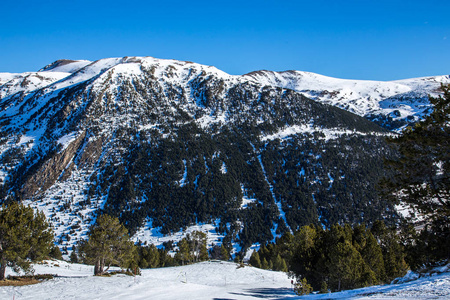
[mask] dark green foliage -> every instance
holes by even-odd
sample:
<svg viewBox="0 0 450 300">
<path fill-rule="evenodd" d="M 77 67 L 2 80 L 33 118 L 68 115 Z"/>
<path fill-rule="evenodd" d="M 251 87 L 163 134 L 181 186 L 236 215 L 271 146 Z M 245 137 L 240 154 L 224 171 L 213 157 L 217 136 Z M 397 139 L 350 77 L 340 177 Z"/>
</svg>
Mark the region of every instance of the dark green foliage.
<svg viewBox="0 0 450 300">
<path fill-rule="evenodd" d="M 180 263 L 182 265 L 183 265 L 192 261 L 193 259 L 191 255 L 188 239 L 184 238 L 178 242 L 178 250 L 176 254 L 175 255 L 174 259 Z"/>
<path fill-rule="evenodd" d="M 365 270 L 365 263 L 362 258 L 361 255 L 352 244 L 352 229 L 348 224 L 343 227 L 337 225 L 333 225 L 330 230 L 325 233 L 325 249 L 327 256 L 327 265 L 329 277 L 329 281 L 328 283 L 331 289 L 339 291 L 343 289 L 349 289 L 364 286 L 365 282 L 364 281 L 363 273 Z"/>
<path fill-rule="evenodd" d="M 445 96 L 437 98 L 430 97 L 430 101 L 434 107 L 433 112 L 427 117 L 413 127 L 407 127 L 400 136 L 388 140 L 399 151 L 399 158 L 387 160 L 386 164 L 388 168 L 394 171 L 393 176 L 385 178 L 382 183 L 385 195 L 393 202 L 405 204 L 410 207 L 412 211 L 424 217 L 424 225 L 418 232 L 409 224 L 403 226 L 403 238 L 408 254 L 407 259 L 410 265 L 415 269 L 433 264 L 443 260 L 448 260 L 450 256 L 450 133 L 450 86 L 442 86 Z"/>
<path fill-rule="evenodd" d="M 58 260 L 62 260 L 63 259 L 62 254 L 58 246 L 53 246 L 50 251 L 49 254 L 50 257 Z"/>
<path fill-rule="evenodd" d="M 222 260 L 228 261 L 230 258 L 229 250 L 223 245 L 225 244 L 222 244 L 220 249 L 221 257 Z"/>
<path fill-rule="evenodd" d="M 82 241 L 79 251 L 85 263 L 95 264 L 94 275 L 102 275 L 108 270 L 111 265 L 116 265 L 125 268 L 131 268 L 133 271 L 137 265 L 137 257 L 136 248 L 130 240 L 127 229 L 121 224 L 118 219 L 107 215 L 100 215 L 97 219 L 96 224 L 92 227 L 88 233 L 88 240 Z"/>
<path fill-rule="evenodd" d="M 254 267 L 259 268 L 261 268 L 261 261 L 259 255 L 257 251 L 254 251 L 251 256 L 249 260 L 249 264 Z"/>
<path fill-rule="evenodd" d="M 364 271 L 363 277 L 365 277 L 363 284 L 367 286 L 377 284 L 384 281 L 386 278 L 384 262 L 382 250 L 375 237 L 369 229 L 362 225 L 357 225 L 353 230 L 353 244 L 356 249 L 361 255 L 366 265 Z"/>
<path fill-rule="evenodd" d="M 6 266 L 10 266 L 16 272 L 21 269 L 27 272 L 32 271 L 31 267 L 31 263 L 46 258 L 50 251 L 53 245 L 53 233 L 42 212 L 34 212 L 32 208 L 16 202 L 12 202 L 7 205 L 3 205 L 0 211 L 0 280 L 5 280 L 5 274 Z"/>
<path fill-rule="evenodd" d="M 400 236 L 399 236 L 395 227 L 387 228 L 383 222 L 377 220 L 374 224 L 371 230 L 376 239 L 377 239 L 382 251 L 383 255 L 386 276 L 384 280 L 385 281 L 389 282 L 398 277 L 405 275 L 408 267 L 405 260 L 405 250 L 401 242 Z"/>
<path fill-rule="evenodd" d="M 426 268 L 447 261 L 450 257 L 450 229 L 448 225 L 439 221 L 435 221 L 430 224 L 425 225 L 421 230 L 417 231 L 412 224 L 407 224 L 402 227 L 401 237 L 407 253 L 405 259 L 414 271 L 425 267 Z"/>
<path fill-rule="evenodd" d="M 371 230 L 362 225 L 358 225 L 353 228 L 348 225 L 343 226 L 335 225 L 328 229 L 312 225 L 302 227 L 292 235 L 288 233 L 277 240 L 276 244 L 270 244 L 261 247 L 258 251 L 253 253 L 250 263 L 257 257 L 261 260 L 261 268 L 268 268 L 273 261 L 273 269 L 283 270 L 279 265 L 280 261 L 284 260 L 288 262 L 288 270 L 294 274 L 298 282 L 305 278 L 314 290 L 328 291 L 329 290 L 336 291 L 361 287 L 388 282 L 405 274 L 407 266 L 404 259 L 404 248 L 393 230 L 387 228 L 383 223 L 376 222 Z"/>
<path fill-rule="evenodd" d="M 318 291 L 322 294 L 327 293 L 329 292 L 327 283 L 325 282 L 327 281 L 323 281 L 321 285 L 320 291 Z"/>
<path fill-rule="evenodd" d="M 283 258 L 281 258 L 280 254 L 278 254 L 273 262 L 273 267 L 271 268 L 275 271 L 278 271 L 287 272 L 288 270 L 286 262 Z"/>
<path fill-rule="evenodd" d="M 79 259 L 77 253 L 76 248 L 77 247 L 73 246 L 72 251 L 69 257 L 70 262 L 73 263 L 78 263 L 79 261 Z"/>
<path fill-rule="evenodd" d="M 138 264 L 139 268 L 145 269 L 146 268 L 150 268 L 167 267 L 176 265 L 176 263 L 172 257 L 168 253 L 168 249 L 159 249 L 152 244 L 147 246 L 137 246 L 138 252 Z"/>
<path fill-rule="evenodd" d="M 191 234 L 187 234 L 187 236 L 178 242 L 178 250 L 174 257 L 176 261 L 183 265 L 187 263 L 203 261 L 209 259 L 208 251 L 206 247 L 207 245 L 207 238 L 206 234 L 200 231 L 195 231 Z"/>
<path fill-rule="evenodd" d="M 312 286 L 307 282 L 306 278 L 302 278 L 295 283 L 294 290 L 295 293 L 300 296 L 310 294 L 313 290 Z"/>
<path fill-rule="evenodd" d="M 96 179 L 90 193 L 93 198 L 107 193 L 107 201 L 103 212 L 119 217 L 132 234 L 145 218 L 151 218 L 153 226 L 159 227 L 163 234 L 176 232 L 196 222 L 210 222 L 220 218 L 219 232 L 232 238 L 239 236 L 239 241 L 244 249 L 255 243 L 263 244 L 274 239 L 271 230 L 274 225 L 279 235 L 309 223 L 329 225 L 338 222 L 371 222 L 384 216 L 388 218 L 392 217 L 390 204 L 379 199 L 375 186 L 383 172 L 380 156 L 374 153 L 386 153 L 383 138 L 372 136 L 360 137 L 344 136 L 331 140 L 311 140 L 308 136 L 298 135 L 286 140 L 274 140 L 262 144 L 256 137 L 264 131 L 263 125 L 246 124 L 240 129 L 223 128 L 212 137 L 191 122 L 177 129 L 177 139 L 162 139 L 157 131 L 148 132 L 152 137 L 148 143 L 136 142 L 122 164 L 112 161 L 104 166 Z M 286 215 L 287 225 L 280 216 L 275 201 L 280 201 Z M 242 196 L 257 200 L 240 209 Z M 244 228 L 228 226 L 240 220 Z M 273 188 L 273 194 L 265 180 L 265 176 Z M 133 132 L 125 134 L 131 136 Z"/>
</svg>

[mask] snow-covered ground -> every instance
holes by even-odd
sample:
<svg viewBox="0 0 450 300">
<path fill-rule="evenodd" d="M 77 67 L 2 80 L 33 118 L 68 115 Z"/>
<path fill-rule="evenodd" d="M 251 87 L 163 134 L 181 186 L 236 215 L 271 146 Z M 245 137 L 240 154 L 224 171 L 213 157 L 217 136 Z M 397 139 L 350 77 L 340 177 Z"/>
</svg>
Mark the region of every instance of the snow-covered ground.
<svg viewBox="0 0 450 300">
<path fill-rule="evenodd" d="M 47 264 L 35 265 L 36 273 L 47 274 L 58 274 L 59 277 L 34 285 L 19 287 L 0 287 L 0 299 L 31 299 L 35 300 L 44 299 L 110 299 L 351 299 L 450 299 L 450 272 L 446 272 L 429 277 L 425 277 L 399 284 L 377 286 L 335 293 L 311 295 L 300 297 L 295 295 L 292 290 L 290 280 L 285 273 L 264 270 L 248 267 L 238 268 L 237 264 L 229 262 L 205 262 L 186 266 L 143 270 L 141 276 L 116 275 L 111 277 L 93 277 L 93 267 L 79 264 L 72 264 L 61 261 L 48 261 Z M 410 273 L 407 278 L 413 278 Z"/>
</svg>

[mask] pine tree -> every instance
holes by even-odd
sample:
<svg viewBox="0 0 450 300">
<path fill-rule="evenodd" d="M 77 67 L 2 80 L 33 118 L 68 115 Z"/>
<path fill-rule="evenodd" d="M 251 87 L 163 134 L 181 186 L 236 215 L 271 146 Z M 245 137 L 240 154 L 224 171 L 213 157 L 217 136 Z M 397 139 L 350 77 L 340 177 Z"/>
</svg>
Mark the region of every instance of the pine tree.
<svg viewBox="0 0 450 300">
<path fill-rule="evenodd" d="M 201 261 L 207 260 L 209 258 L 207 248 L 206 249 L 207 241 L 207 235 L 204 233 L 200 231 L 194 231 L 190 236 L 189 234 L 188 239 L 191 246 L 191 255 L 194 259 L 196 262 Z"/>
<path fill-rule="evenodd" d="M 178 261 L 183 265 L 186 263 L 187 263 L 191 262 L 192 258 L 190 251 L 189 243 L 187 239 L 185 238 L 184 238 L 178 242 L 178 250 L 176 253 L 174 258 Z"/>
<path fill-rule="evenodd" d="M 284 258 L 283 260 L 279 254 L 278 254 L 275 259 L 273 263 L 273 270 L 278 271 L 287 271 L 286 262 L 285 264 Z"/>
<path fill-rule="evenodd" d="M 158 250 L 155 245 L 152 244 L 147 247 L 147 256 L 146 254 L 147 262 L 148 266 L 146 267 L 154 268 L 158 267 L 160 263 L 160 254 Z"/>
<path fill-rule="evenodd" d="M 269 269 L 269 265 L 266 259 L 267 258 L 263 258 L 263 260 L 261 264 L 261 268 L 264 269 Z"/>
<path fill-rule="evenodd" d="M 359 225 L 354 228 L 353 233 L 353 244 L 358 252 L 360 253 L 367 267 L 364 272 L 362 281 L 364 282 L 364 286 L 377 284 L 385 280 L 385 270 L 383 257 L 381 248 L 371 231 L 367 229 L 364 225 Z"/>
<path fill-rule="evenodd" d="M 111 265 L 116 265 L 123 268 L 128 268 L 136 258 L 137 252 L 135 247 L 128 234 L 128 230 L 120 223 L 118 219 L 107 215 L 100 215 L 97 219 L 97 223 L 91 228 L 88 234 L 88 240 L 83 241 L 79 247 L 79 251 L 85 262 L 94 264 L 94 275 L 101 275 L 105 273 Z"/>
<path fill-rule="evenodd" d="M 5 274 L 6 266 L 11 266 L 15 272 L 21 269 L 27 272 L 31 271 L 31 262 L 38 261 L 46 257 L 49 253 L 53 245 L 53 233 L 46 219 L 45 215 L 41 212 L 34 213 L 33 209 L 17 202 L 13 202 L 8 205 L 3 205 L 0 214 L 0 280 L 5 280 Z"/>
<path fill-rule="evenodd" d="M 323 252 L 327 250 L 324 248 L 322 249 L 318 243 L 324 232 L 319 231 L 312 225 L 310 226 L 302 226 L 295 234 L 291 246 L 293 249 L 293 253 L 290 262 L 290 270 L 294 272 L 298 280 L 304 277 L 308 279 L 311 284 L 316 288 L 318 288 L 323 279 L 320 273 L 326 273 L 325 267 L 321 262 Z"/>
<path fill-rule="evenodd" d="M 222 244 L 221 247 L 221 259 L 227 261 L 228 261 L 230 256 L 229 253 L 229 252 L 226 247 Z"/>
<path fill-rule="evenodd" d="M 61 260 L 63 259 L 62 254 L 58 246 L 53 246 L 50 251 L 49 256 L 54 259 Z"/>
<path fill-rule="evenodd" d="M 77 253 L 76 246 L 73 246 L 72 249 L 72 251 L 69 257 L 70 262 L 73 263 L 78 263 L 79 261 Z"/>
<path fill-rule="evenodd" d="M 309 284 L 308 283 L 306 278 L 302 278 L 301 280 L 297 281 L 294 287 L 294 291 L 298 296 L 306 295 L 310 294 L 313 290 L 312 286 Z"/>
<path fill-rule="evenodd" d="M 321 284 L 320 293 L 323 294 L 330 292 L 328 290 L 328 286 L 326 282 L 327 281 L 323 281 Z"/>
<path fill-rule="evenodd" d="M 250 265 L 257 268 L 261 268 L 261 263 L 259 255 L 257 251 L 254 251 L 251 256 L 249 260 Z"/>
<path fill-rule="evenodd" d="M 372 227 L 371 230 L 374 236 L 378 241 L 380 245 L 382 251 L 384 263 L 385 271 L 385 281 L 390 281 L 398 277 L 405 275 L 408 267 L 405 260 L 405 253 L 404 248 L 397 233 L 395 228 L 387 228 L 384 223 L 380 221 L 376 221 Z"/>
<path fill-rule="evenodd" d="M 364 262 L 360 254 L 352 243 L 352 229 L 348 224 L 343 227 L 337 225 L 333 225 L 328 233 L 328 240 L 330 243 L 329 252 L 329 256 L 330 286 L 337 291 L 344 289 L 359 287 L 360 283 L 360 279 L 364 268 Z"/>
</svg>

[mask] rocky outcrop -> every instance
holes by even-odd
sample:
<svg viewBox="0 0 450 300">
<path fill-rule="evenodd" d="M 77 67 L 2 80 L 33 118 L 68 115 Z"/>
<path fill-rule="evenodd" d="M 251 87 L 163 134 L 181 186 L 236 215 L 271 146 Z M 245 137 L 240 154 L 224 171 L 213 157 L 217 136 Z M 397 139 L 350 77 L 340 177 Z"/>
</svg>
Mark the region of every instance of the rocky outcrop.
<svg viewBox="0 0 450 300">
<path fill-rule="evenodd" d="M 83 143 L 86 136 L 86 132 L 82 132 L 78 137 L 68 145 L 68 147 L 61 152 L 56 154 L 47 160 L 33 175 L 28 178 L 23 186 L 22 191 L 24 197 L 27 198 L 43 192 L 55 183 L 65 170 L 70 172 L 70 169 L 66 170 L 80 147 Z"/>
</svg>

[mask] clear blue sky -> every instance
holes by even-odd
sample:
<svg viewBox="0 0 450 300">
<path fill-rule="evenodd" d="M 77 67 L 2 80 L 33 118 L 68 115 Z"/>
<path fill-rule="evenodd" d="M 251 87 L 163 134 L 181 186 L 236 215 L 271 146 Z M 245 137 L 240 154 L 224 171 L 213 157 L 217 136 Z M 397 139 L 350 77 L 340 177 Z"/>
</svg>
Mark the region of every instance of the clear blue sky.
<svg viewBox="0 0 450 300">
<path fill-rule="evenodd" d="M 80 59 L 95 60 L 108 57 L 133 56 L 149 56 L 191 61 L 214 66 L 231 74 L 242 74 L 261 69 L 278 71 L 289 70 L 309 71 L 340 78 L 388 80 L 434 75 L 450 74 L 450 1 L 376 0 L 327 1 L 323 0 L 297 1 L 252 1 L 212 1 L 135 1 L 102 1 L 90 0 L 60 1 L 2 0 L 0 4 L 0 72 L 15 72 L 34 71 L 58 59 Z"/>
</svg>

